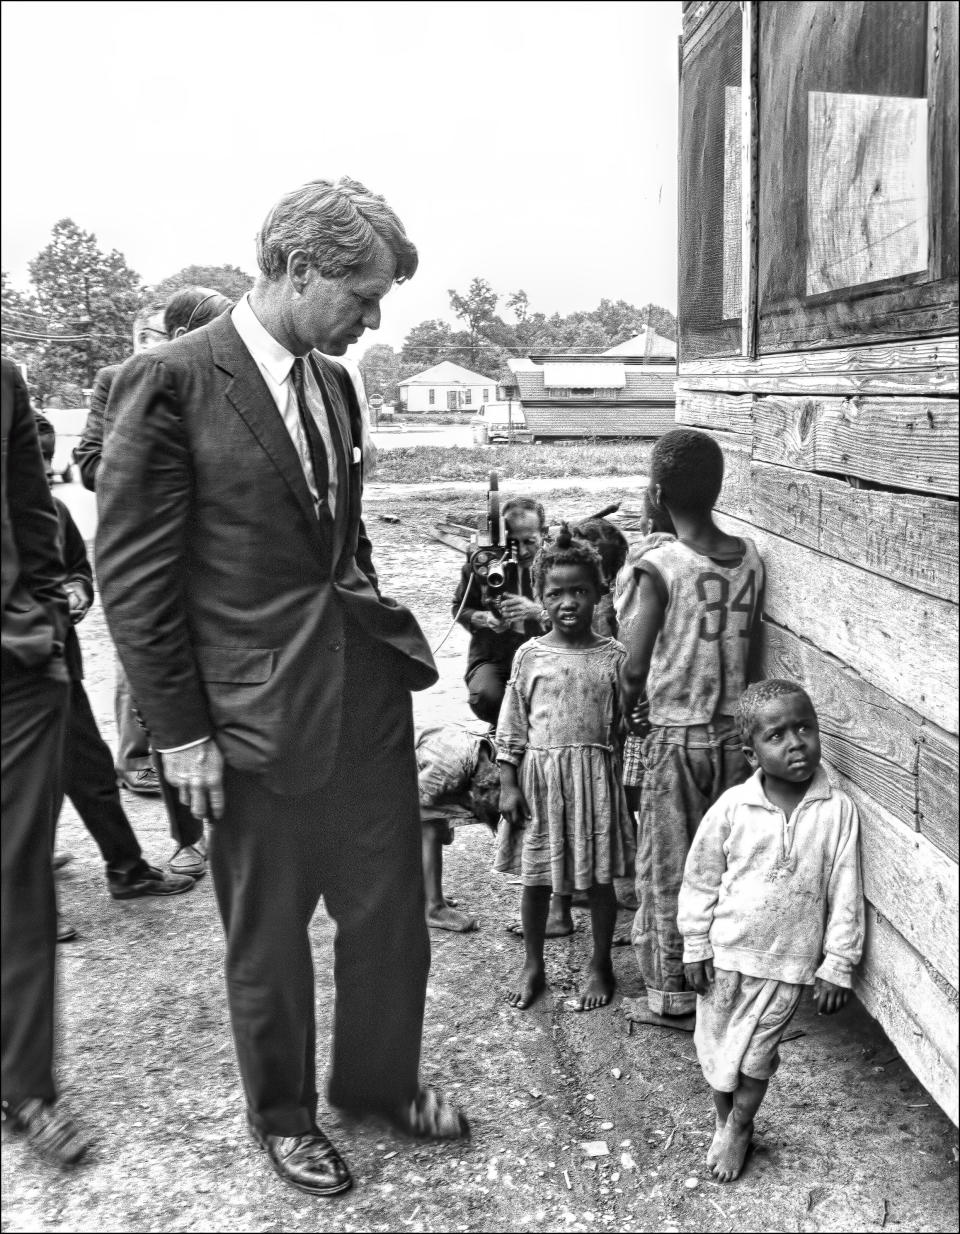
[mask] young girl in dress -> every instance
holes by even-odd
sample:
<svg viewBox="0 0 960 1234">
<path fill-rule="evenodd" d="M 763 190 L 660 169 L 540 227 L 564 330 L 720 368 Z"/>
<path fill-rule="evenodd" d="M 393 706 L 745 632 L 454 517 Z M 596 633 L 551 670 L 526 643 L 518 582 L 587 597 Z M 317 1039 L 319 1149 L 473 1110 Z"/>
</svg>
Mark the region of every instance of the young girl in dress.
<svg viewBox="0 0 960 1234">
<path fill-rule="evenodd" d="M 529 640 L 516 653 L 497 728 L 498 759 L 501 769 L 501 825 L 495 869 L 522 875 L 521 913 L 526 956 L 524 967 L 508 991 L 508 1003 L 525 1010 L 545 988 L 544 938 L 551 893 L 568 894 L 584 889 L 589 895 L 594 948 L 587 982 L 574 1004 L 578 1010 L 592 1010 L 609 1004 L 615 989 L 610 947 L 618 908 L 612 880 L 627 873 L 634 854 L 634 839 L 622 787 L 615 744 L 618 721 L 618 674 L 626 652 L 615 639 L 594 634 L 590 626 L 604 586 L 600 557 L 590 544 L 573 540 L 565 524 L 554 544 L 541 550 L 534 564 L 534 583 L 553 625 L 549 634 Z"/>
</svg>

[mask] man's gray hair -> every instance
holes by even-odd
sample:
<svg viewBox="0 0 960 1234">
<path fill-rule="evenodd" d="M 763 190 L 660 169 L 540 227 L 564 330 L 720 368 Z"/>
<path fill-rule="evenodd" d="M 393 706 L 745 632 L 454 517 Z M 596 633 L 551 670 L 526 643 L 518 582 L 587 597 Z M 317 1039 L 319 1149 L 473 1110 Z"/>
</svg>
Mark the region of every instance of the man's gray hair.
<svg viewBox="0 0 960 1234">
<path fill-rule="evenodd" d="M 346 176 L 335 183 L 327 180 L 315 180 L 286 195 L 272 208 L 264 222 L 257 239 L 257 259 L 260 270 L 268 279 L 275 280 L 286 274 L 289 255 L 297 249 L 307 252 L 321 275 L 327 278 L 339 278 L 366 263 L 375 253 L 380 241 L 392 251 L 396 264 L 395 281 L 399 283 L 411 278 L 417 269 L 418 255 L 401 222 L 382 196 L 371 193 L 364 185 Z"/>
</svg>

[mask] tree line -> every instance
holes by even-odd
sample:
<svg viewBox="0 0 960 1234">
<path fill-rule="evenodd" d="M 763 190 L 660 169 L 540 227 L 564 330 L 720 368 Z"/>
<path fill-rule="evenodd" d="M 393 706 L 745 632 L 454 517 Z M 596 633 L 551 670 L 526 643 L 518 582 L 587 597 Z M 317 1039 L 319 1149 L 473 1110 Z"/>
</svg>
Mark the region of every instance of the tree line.
<svg viewBox="0 0 960 1234">
<path fill-rule="evenodd" d="M 15 289 L 6 272 L 2 273 L 2 318 L 0 336 L 4 353 L 26 365 L 33 394 L 43 403 L 81 406 L 83 389 L 92 387 L 98 369 L 131 355 L 133 318 L 144 308 L 163 304 L 179 287 L 205 285 L 235 300 L 254 285 L 252 276 L 235 266 L 189 265 L 152 286 L 146 286 L 119 251 L 103 252 L 94 236 L 66 217 L 54 225 L 50 241 L 28 265 L 30 288 Z M 449 289 L 449 306 L 460 330 L 441 319 L 424 320 L 409 331 L 400 352 L 380 343 L 369 347 L 359 361 L 368 394 L 396 401 L 399 381 L 447 359 L 496 381 L 502 377 L 508 358 L 541 352 L 597 354 L 638 334 L 645 324 L 671 340 L 677 336 L 674 315 L 655 303 L 638 308 L 622 300 L 603 299 L 595 310 L 549 315 L 532 308 L 523 289 L 502 297 L 485 279 L 476 277 L 465 292 Z M 506 319 L 497 311 L 502 301 Z"/>
<path fill-rule="evenodd" d="M 103 252 L 94 234 L 83 230 L 67 217 L 54 224 L 49 242 L 28 265 L 31 286 L 24 291 L 13 286 L 7 273 L 2 272 L 2 312 L 0 340 L 5 355 L 26 366 L 33 396 L 42 403 L 81 407 L 83 389 L 90 388 L 100 367 L 125 360 L 132 352 L 132 322 L 142 309 L 162 304 L 179 288 L 195 284 L 210 287 L 235 300 L 253 285 L 253 278 L 235 266 L 188 266 L 152 286 L 146 286 L 119 251 Z"/>
<path fill-rule="evenodd" d="M 598 354 L 637 335 L 646 324 L 671 341 L 676 339 L 675 315 L 662 306 L 650 303 L 639 308 L 622 300 L 603 299 L 595 310 L 551 315 L 532 309 L 525 291 L 520 290 L 501 297 L 484 278 L 475 277 L 465 293 L 449 289 L 450 309 L 463 326 L 459 331 L 441 319 L 426 320 L 411 328 L 398 355 L 391 347 L 378 343 L 367 349 L 359 363 L 368 394 L 379 393 L 389 402 L 398 399 L 398 383 L 447 359 L 498 382 L 503 376 L 509 358 L 544 352 Z M 508 319 L 497 313 L 502 300 Z"/>
</svg>

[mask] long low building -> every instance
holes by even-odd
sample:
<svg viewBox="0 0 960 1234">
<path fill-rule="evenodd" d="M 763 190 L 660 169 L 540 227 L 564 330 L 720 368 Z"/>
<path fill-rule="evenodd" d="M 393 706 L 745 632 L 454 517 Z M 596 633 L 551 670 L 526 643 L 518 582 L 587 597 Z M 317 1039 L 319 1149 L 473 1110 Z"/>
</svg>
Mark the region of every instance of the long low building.
<svg viewBox="0 0 960 1234">
<path fill-rule="evenodd" d="M 504 387 L 501 396 L 519 398 L 528 429 L 535 440 L 581 437 L 657 437 L 674 427 L 676 363 L 651 362 L 643 356 L 619 355 L 538 355 L 508 360 L 512 383 Z"/>
</svg>

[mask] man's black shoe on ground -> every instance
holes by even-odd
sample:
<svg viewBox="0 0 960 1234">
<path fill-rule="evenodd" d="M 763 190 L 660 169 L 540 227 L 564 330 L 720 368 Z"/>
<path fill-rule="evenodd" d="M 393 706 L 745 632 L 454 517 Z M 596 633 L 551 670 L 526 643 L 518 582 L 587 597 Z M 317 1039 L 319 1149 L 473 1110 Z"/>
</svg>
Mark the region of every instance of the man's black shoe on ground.
<svg viewBox="0 0 960 1234">
<path fill-rule="evenodd" d="M 318 1129 L 302 1135 L 287 1137 L 263 1133 L 250 1123 L 251 1133 L 261 1148 L 265 1150 L 275 1171 L 282 1180 L 302 1191 L 319 1196 L 331 1196 L 347 1191 L 352 1185 L 352 1178 L 347 1166 L 327 1137 Z"/>
<path fill-rule="evenodd" d="M 111 896 L 118 900 L 138 898 L 148 896 L 168 896 L 189 892 L 196 883 L 190 877 L 172 874 L 166 876 L 160 869 L 144 864 L 124 874 L 108 873 L 108 883 Z"/>
</svg>

